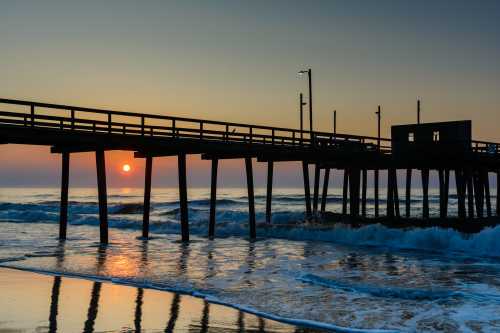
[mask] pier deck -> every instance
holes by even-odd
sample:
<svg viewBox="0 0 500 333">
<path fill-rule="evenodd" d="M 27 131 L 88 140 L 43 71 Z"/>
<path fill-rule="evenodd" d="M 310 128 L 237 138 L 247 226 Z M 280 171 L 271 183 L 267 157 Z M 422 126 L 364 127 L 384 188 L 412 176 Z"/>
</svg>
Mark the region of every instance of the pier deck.
<svg viewBox="0 0 500 333">
<path fill-rule="evenodd" d="M 306 212 L 308 218 L 315 218 L 325 211 L 330 169 L 344 170 L 343 199 L 343 213 L 353 216 L 366 216 L 366 192 L 368 171 L 373 171 L 374 182 L 375 216 L 379 217 L 379 170 L 388 170 L 387 193 L 387 218 L 401 217 L 397 180 L 397 169 L 405 169 L 407 173 L 405 215 L 409 217 L 411 190 L 411 173 L 413 169 L 421 170 L 423 195 L 422 218 L 429 218 L 428 196 L 429 170 L 437 170 L 439 175 L 441 217 L 446 219 L 449 194 L 450 170 L 455 174 L 460 219 L 497 215 L 500 209 L 498 199 L 494 213 L 490 197 L 489 173 L 500 174 L 500 149 L 497 143 L 470 140 L 463 149 L 457 151 L 455 142 L 441 143 L 438 148 L 431 143 L 418 145 L 412 152 L 393 151 L 392 147 L 399 147 L 400 142 L 393 139 L 337 133 L 303 131 L 295 129 L 128 112 L 8 99 L 0 99 L 0 143 L 50 146 L 52 153 L 62 154 L 60 238 L 66 239 L 70 153 L 95 152 L 101 233 L 101 242 L 108 243 L 106 178 L 104 150 L 133 150 L 135 158 L 146 158 L 143 228 L 143 236 L 147 238 L 149 234 L 150 193 L 153 158 L 163 156 L 178 156 L 182 240 L 189 241 L 188 202 L 186 175 L 186 154 L 201 154 L 202 158 L 212 160 L 212 180 L 209 228 L 209 237 L 214 238 L 218 160 L 240 158 L 245 160 L 249 205 L 249 238 L 256 238 L 252 159 L 269 164 L 266 203 L 266 221 L 271 222 L 272 183 L 274 163 L 282 161 L 302 161 Z M 314 181 L 312 200 L 309 185 L 309 165 L 314 165 Z M 321 198 L 319 193 L 321 170 L 325 170 Z"/>
</svg>

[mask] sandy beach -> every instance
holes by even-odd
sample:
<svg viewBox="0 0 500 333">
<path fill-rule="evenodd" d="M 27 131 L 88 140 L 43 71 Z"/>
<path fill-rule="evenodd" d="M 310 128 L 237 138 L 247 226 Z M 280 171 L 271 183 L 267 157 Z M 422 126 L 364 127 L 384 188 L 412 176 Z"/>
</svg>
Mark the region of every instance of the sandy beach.
<svg viewBox="0 0 500 333">
<path fill-rule="evenodd" d="M 227 307 L 211 303 L 199 298 L 167 292 L 119 285 L 108 282 L 92 281 L 74 278 L 47 275 L 12 269 L 0 268 L 0 292 L 3 296 L 0 300 L 0 333 L 29 332 L 319 332 L 315 330 L 300 328 L 262 318 Z"/>
</svg>

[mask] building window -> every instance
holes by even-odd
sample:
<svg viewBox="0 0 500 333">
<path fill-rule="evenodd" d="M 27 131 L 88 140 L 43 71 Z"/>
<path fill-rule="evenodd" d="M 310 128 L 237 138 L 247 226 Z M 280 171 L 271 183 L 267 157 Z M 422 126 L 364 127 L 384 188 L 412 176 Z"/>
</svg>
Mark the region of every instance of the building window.
<svg viewBox="0 0 500 333">
<path fill-rule="evenodd" d="M 415 141 L 415 137 L 413 132 L 409 132 L 408 135 L 408 142 L 413 142 Z"/>
<path fill-rule="evenodd" d="M 433 141 L 435 142 L 439 142 L 440 140 L 440 135 L 439 131 L 433 131 Z"/>
</svg>

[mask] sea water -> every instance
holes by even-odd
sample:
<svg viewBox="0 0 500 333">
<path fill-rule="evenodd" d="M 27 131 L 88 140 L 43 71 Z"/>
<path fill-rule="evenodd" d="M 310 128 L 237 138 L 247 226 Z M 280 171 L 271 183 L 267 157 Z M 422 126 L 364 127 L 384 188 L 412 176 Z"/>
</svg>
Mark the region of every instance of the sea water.
<svg viewBox="0 0 500 333">
<path fill-rule="evenodd" d="M 58 242 L 59 189 L 4 189 L 0 191 L 0 265 L 42 272 L 62 274 L 190 294 L 277 320 L 339 330 L 426 332 L 500 332 L 500 227 L 483 229 L 479 234 L 467 235 L 451 230 L 435 228 L 391 229 L 378 225 L 353 228 L 338 225 L 326 228 L 313 228 L 300 223 L 304 218 L 304 197 L 301 189 L 275 189 L 273 197 L 273 228 L 258 228 L 258 240 L 252 243 L 248 239 L 248 206 L 245 189 L 225 189 L 218 192 L 216 239 L 210 242 L 206 237 L 209 212 L 209 189 L 189 189 L 189 211 L 191 242 L 187 244 L 179 242 L 180 227 L 177 189 L 154 189 L 152 196 L 151 221 L 151 240 L 145 241 L 140 238 L 142 219 L 142 189 L 109 189 L 110 245 L 99 246 L 97 195 L 94 189 L 70 189 L 68 240 L 62 243 Z M 263 221 L 265 214 L 265 191 L 256 190 L 257 221 Z M 329 196 L 327 211 L 341 211 L 341 194 L 335 191 Z M 412 202 L 412 216 L 421 214 L 421 194 L 415 193 Z M 431 214 L 437 215 L 438 199 L 436 191 L 430 191 Z M 450 196 L 450 215 L 456 215 L 456 197 Z M 372 202 L 368 202 L 368 214 L 373 214 Z"/>
</svg>

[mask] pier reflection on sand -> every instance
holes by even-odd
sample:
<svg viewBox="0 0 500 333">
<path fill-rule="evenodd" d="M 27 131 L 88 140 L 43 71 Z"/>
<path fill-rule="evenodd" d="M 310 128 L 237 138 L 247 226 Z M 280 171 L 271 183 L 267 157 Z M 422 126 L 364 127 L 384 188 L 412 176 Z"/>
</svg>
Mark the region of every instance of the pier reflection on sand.
<svg viewBox="0 0 500 333">
<path fill-rule="evenodd" d="M 1 268 L 0 273 L 0 289 L 2 296 L 0 311 L 0 332 L 23 332 L 27 331 L 46 332 L 179 332 L 313 332 L 313 330 L 300 328 L 265 319 L 227 307 L 209 303 L 202 299 L 174 293 L 125 286 L 104 282 L 86 280 L 57 276 L 51 276 L 28 272 Z"/>
</svg>

